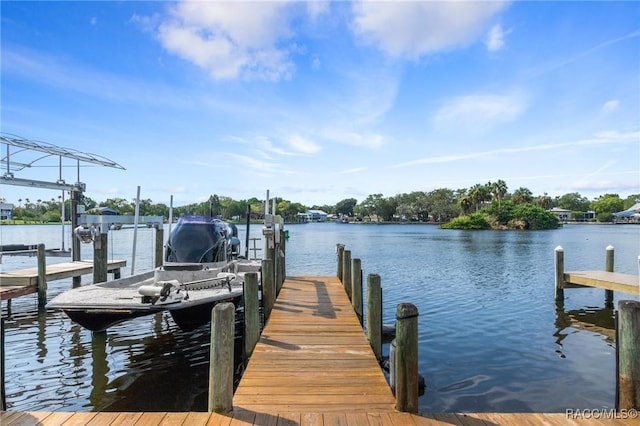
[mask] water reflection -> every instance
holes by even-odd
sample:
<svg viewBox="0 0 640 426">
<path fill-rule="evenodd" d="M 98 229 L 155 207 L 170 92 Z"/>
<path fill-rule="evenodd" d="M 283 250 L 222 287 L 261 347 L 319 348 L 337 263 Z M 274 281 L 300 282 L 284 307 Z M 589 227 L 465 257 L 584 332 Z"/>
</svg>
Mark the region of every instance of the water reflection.
<svg viewBox="0 0 640 426">
<path fill-rule="evenodd" d="M 615 309 L 608 307 L 601 308 L 593 307 L 589 307 L 565 311 L 561 304 L 556 307 L 556 319 L 555 324 L 557 331 L 554 335 L 556 338 L 556 343 L 560 346 L 567 335 L 566 329 L 570 328 L 585 331 L 596 333 L 602 335 L 608 343 L 615 343 Z"/>
</svg>

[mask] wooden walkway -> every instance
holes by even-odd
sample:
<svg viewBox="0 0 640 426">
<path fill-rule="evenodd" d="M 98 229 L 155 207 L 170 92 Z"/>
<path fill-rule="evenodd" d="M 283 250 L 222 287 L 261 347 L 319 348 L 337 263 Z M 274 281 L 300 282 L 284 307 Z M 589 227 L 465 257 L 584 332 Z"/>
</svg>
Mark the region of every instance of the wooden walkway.
<svg viewBox="0 0 640 426">
<path fill-rule="evenodd" d="M 564 273 L 564 288 L 579 287 L 594 287 L 637 295 L 640 295 L 640 277 L 633 275 L 613 272 L 597 271 L 573 271 Z"/>
<path fill-rule="evenodd" d="M 250 425 L 273 426 L 383 425 L 396 426 L 425 425 L 506 426 L 526 424 L 555 426 L 574 425 L 638 425 L 638 420 L 621 413 L 615 419 L 599 416 L 595 419 L 572 418 L 564 413 L 498 413 L 428 414 L 416 415 L 395 411 L 395 399 L 390 390 L 342 286 L 335 277 L 289 277 L 285 282 L 257 346 L 254 351 L 233 400 L 234 411 L 224 414 L 197 412 L 98 412 L 0 412 L 0 424 L 4 426 L 143 425 Z"/>
<path fill-rule="evenodd" d="M 37 292 L 38 284 L 38 267 L 17 270 L 0 272 L 0 300 L 7 300 L 16 297 Z M 46 274 L 45 277 L 47 282 L 93 273 L 93 261 L 73 261 L 46 265 L 45 270 Z M 107 271 L 112 273 L 117 272 L 126 265 L 126 260 L 115 260 L 107 262 Z"/>
<path fill-rule="evenodd" d="M 286 280 L 234 396 L 234 407 L 260 413 L 304 412 L 388 412 L 394 410 L 395 400 L 343 287 L 337 277 L 294 277 Z"/>
<path fill-rule="evenodd" d="M 106 412 L 95 413 L 91 412 L 78 413 L 68 412 L 0 412 L 0 425 L 7 426 L 112 425 L 140 426 L 159 425 L 210 426 L 250 425 L 269 426 L 292 426 L 296 425 L 313 426 L 345 425 L 352 426 L 380 425 L 399 426 L 449 426 L 453 425 L 474 426 L 503 426 L 526 425 L 567 426 L 601 426 L 605 425 L 638 426 L 638 419 L 598 419 L 570 418 L 564 413 L 541 414 L 529 413 L 476 413 L 454 414 L 428 414 L 420 416 L 397 412 L 387 413 L 285 413 L 278 415 L 248 412 L 234 412 L 227 414 L 221 414 L 198 412 L 162 412 L 128 413 Z"/>
</svg>

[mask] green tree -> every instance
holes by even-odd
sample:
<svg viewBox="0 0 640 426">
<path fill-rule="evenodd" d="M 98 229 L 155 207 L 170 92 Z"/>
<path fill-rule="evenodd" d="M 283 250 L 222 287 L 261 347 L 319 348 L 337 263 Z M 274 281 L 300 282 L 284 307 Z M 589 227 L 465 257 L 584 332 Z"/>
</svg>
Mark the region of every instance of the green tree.
<svg viewBox="0 0 640 426">
<path fill-rule="evenodd" d="M 352 217 L 354 214 L 354 208 L 357 204 L 357 200 L 354 198 L 347 198 L 349 199 L 344 199 L 338 202 L 335 207 L 335 213 L 339 215 L 348 216 Z"/>
<path fill-rule="evenodd" d="M 585 197 L 581 196 L 577 191 L 572 193 L 568 193 L 561 196 L 556 200 L 556 205 L 561 208 L 567 210 L 584 212 L 588 210 L 590 205 L 590 201 Z"/>
<path fill-rule="evenodd" d="M 430 212 L 433 219 L 438 222 L 447 222 L 460 214 L 461 210 L 459 206 L 455 192 L 453 190 L 445 188 L 441 188 L 432 191 L 426 194 L 426 202 L 427 208 Z"/>
<path fill-rule="evenodd" d="M 624 201 L 620 198 L 618 194 L 606 194 L 599 197 L 590 204 L 596 215 L 596 219 L 600 222 L 609 222 L 613 220 L 613 214 L 623 210 L 624 205 Z"/>
<path fill-rule="evenodd" d="M 528 188 L 520 187 L 514 191 L 511 197 L 512 201 L 516 204 L 524 204 L 531 203 L 533 199 L 533 194 Z"/>
</svg>

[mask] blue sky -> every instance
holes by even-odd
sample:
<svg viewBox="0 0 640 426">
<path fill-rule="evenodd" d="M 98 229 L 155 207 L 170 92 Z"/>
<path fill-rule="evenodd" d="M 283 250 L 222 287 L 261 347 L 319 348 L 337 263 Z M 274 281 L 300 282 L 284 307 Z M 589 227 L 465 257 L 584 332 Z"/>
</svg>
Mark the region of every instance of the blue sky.
<svg viewBox="0 0 640 426">
<path fill-rule="evenodd" d="M 127 170 L 98 167 L 81 168 L 80 180 L 88 185 L 86 194 L 97 201 L 117 197 L 132 200 L 139 185 L 142 198 L 179 205 L 202 201 L 214 194 L 240 199 L 263 198 L 267 188 L 274 195 L 308 205 L 333 204 L 345 198 L 365 199 L 368 194 L 381 193 L 385 196 L 443 188 L 458 189 L 503 178 L 511 191 L 521 187 L 555 196 L 575 191 L 591 199 L 604 193 L 640 194 L 640 2 L 511 2 L 489 1 L 463 2 L 408 1 L 404 2 L 266 2 L 173 2 L 155 1 L 1 2 L 1 132 L 107 157 Z M 36 167 L 14 173 L 22 179 L 58 180 L 58 157 L 39 160 Z M 58 198 L 59 192 L 1 185 L 2 197 L 9 201 Z M 64 162 L 63 178 L 69 183 L 77 180 L 76 162 Z"/>
</svg>

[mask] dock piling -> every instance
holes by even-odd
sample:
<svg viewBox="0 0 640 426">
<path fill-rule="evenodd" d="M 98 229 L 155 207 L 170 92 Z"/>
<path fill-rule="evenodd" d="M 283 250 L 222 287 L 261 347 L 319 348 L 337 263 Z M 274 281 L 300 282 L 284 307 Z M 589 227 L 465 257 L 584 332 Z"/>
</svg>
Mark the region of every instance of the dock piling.
<svg viewBox="0 0 640 426">
<path fill-rule="evenodd" d="M 564 249 L 560 246 L 555 247 L 555 299 L 557 303 L 560 302 L 560 303 L 564 301 Z"/>
<path fill-rule="evenodd" d="M 164 237 L 164 232 L 162 226 L 158 225 L 155 229 L 156 229 L 155 236 L 155 263 L 154 267 L 158 267 L 162 266 L 163 262 Z M 113 277 L 116 278 L 118 277 Z"/>
<path fill-rule="evenodd" d="M 397 305 L 396 318 L 396 331 L 395 378 L 396 409 L 403 412 L 418 413 L 419 380 L 418 367 L 418 311 L 416 306 L 410 303 L 401 303 Z"/>
<path fill-rule="evenodd" d="M 258 293 L 258 275 L 254 272 L 245 273 L 243 297 L 244 301 L 244 313 L 245 361 L 245 366 L 248 361 L 259 338 L 260 332 L 259 314 Z"/>
<path fill-rule="evenodd" d="M 367 277 L 367 302 L 366 325 L 366 330 L 368 339 L 377 360 L 380 361 L 382 356 L 382 301 L 381 280 L 379 274 L 369 274 Z"/>
<path fill-rule="evenodd" d="M 234 356 L 233 352 L 234 344 L 234 330 L 235 304 L 228 302 L 216 304 L 212 310 L 209 378 L 208 411 L 211 412 L 222 413 L 231 411 L 233 407 L 233 390 Z"/>
<path fill-rule="evenodd" d="M 352 298 L 351 290 L 352 284 L 351 261 L 351 250 L 344 250 L 343 255 L 343 275 L 342 282 L 347 294 L 350 301 Z"/>
<path fill-rule="evenodd" d="M 37 289 L 38 297 L 38 308 L 42 309 L 46 306 L 47 292 L 48 287 L 46 277 L 46 253 L 44 244 L 41 243 L 37 245 L 37 258 L 38 280 L 38 285 Z"/>
<path fill-rule="evenodd" d="M 264 318 L 265 324 L 269 317 L 275 301 L 275 289 L 273 265 L 273 259 L 262 259 L 262 296 L 264 312 Z"/>
<path fill-rule="evenodd" d="M 619 301 L 617 316 L 617 344 L 616 348 L 617 368 L 617 384 L 616 388 L 617 392 L 616 405 L 617 410 L 625 410 L 640 409 L 640 302 L 627 300 Z"/>
<path fill-rule="evenodd" d="M 614 246 L 610 245 L 606 247 L 605 272 L 614 272 Z M 614 292 L 611 290 L 605 290 L 605 307 L 609 308 L 613 308 L 613 304 Z"/>
<path fill-rule="evenodd" d="M 107 272 L 108 250 L 108 234 L 100 232 L 101 233 L 97 234 L 93 243 L 94 253 L 93 283 L 95 284 L 107 281 Z"/>
<path fill-rule="evenodd" d="M 351 263 L 352 283 L 352 305 L 361 325 L 363 324 L 363 311 L 362 288 L 362 277 L 361 260 L 357 258 L 353 258 Z"/>
<path fill-rule="evenodd" d="M 341 280 L 342 280 L 343 272 L 343 258 L 344 250 L 345 246 L 342 244 L 337 244 L 336 246 L 337 260 L 337 277 Z"/>
</svg>

